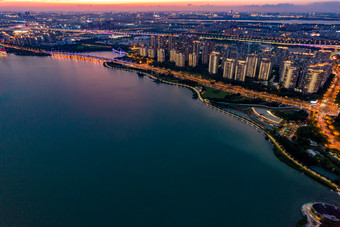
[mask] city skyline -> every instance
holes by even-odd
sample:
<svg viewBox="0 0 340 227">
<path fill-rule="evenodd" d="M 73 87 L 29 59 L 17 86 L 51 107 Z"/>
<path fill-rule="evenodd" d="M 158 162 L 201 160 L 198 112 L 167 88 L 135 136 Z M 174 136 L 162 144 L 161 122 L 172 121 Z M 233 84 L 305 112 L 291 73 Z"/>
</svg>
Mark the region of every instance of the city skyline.
<svg viewBox="0 0 340 227">
<path fill-rule="evenodd" d="M 272 1 L 264 0 L 260 0 L 255 3 L 253 1 L 247 0 L 240 1 L 234 0 L 209 2 L 201 0 L 176 0 L 172 1 L 166 0 L 162 0 L 158 1 L 154 0 L 128 0 L 124 1 L 120 0 L 115 1 L 103 0 L 98 1 L 90 0 L 33 0 L 29 1 L 15 0 L 0 0 L 0 7 L 4 10 L 16 10 L 23 11 L 27 10 L 36 11 L 219 11 L 236 10 L 242 12 L 248 12 L 252 11 L 259 12 L 329 12 L 338 13 L 339 11 L 340 3 L 336 1 L 318 0 L 320 1 L 307 1 L 299 0 L 295 1 L 289 0 L 282 1 L 278 0 Z"/>
</svg>

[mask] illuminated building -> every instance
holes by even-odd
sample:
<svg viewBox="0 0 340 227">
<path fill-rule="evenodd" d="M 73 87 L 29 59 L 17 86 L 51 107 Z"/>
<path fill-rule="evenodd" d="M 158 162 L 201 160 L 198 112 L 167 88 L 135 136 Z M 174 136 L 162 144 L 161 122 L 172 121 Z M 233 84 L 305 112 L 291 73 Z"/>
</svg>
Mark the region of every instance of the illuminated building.
<svg viewBox="0 0 340 227">
<path fill-rule="evenodd" d="M 268 110 L 263 108 L 255 107 L 250 108 L 252 109 L 253 113 L 256 117 L 258 119 L 263 122 L 276 126 L 278 126 L 282 123 L 282 119 L 278 117 L 271 113 L 272 112 Z"/>
<path fill-rule="evenodd" d="M 227 60 L 226 58 L 224 62 L 223 73 L 223 77 L 226 78 L 231 79 L 235 79 L 233 78 L 234 76 L 235 60 L 236 59 L 231 59 L 227 58 Z"/>
<path fill-rule="evenodd" d="M 210 74 L 217 74 L 219 65 L 220 53 L 218 52 L 213 51 L 213 53 L 212 51 L 209 57 L 209 68 L 208 70 Z"/>
<path fill-rule="evenodd" d="M 171 49 L 170 54 L 170 61 L 172 62 L 176 62 L 177 56 L 177 51 L 175 49 Z"/>
<path fill-rule="evenodd" d="M 200 52 L 200 41 L 196 40 L 194 41 L 193 42 L 193 52 L 197 57 L 198 59 Z"/>
<path fill-rule="evenodd" d="M 150 48 L 153 49 L 157 49 L 157 37 L 155 36 L 151 36 L 151 44 Z"/>
<path fill-rule="evenodd" d="M 148 49 L 148 57 L 151 58 L 155 58 L 156 56 L 156 50 L 152 48 Z"/>
<path fill-rule="evenodd" d="M 157 61 L 160 62 L 165 62 L 165 50 L 163 49 L 158 49 L 157 52 Z"/>
<path fill-rule="evenodd" d="M 258 56 L 253 54 L 252 55 L 248 55 L 246 59 L 247 66 L 246 69 L 246 76 L 248 77 L 255 78 L 256 74 L 257 67 L 258 63 Z"/>
<path fill-rule="evenodd" d="M 267 58 L 263 58 L 261 61 L 259 71 L 258 79 L 261 80 L 268 80 L 271 72 L 271 68 L 272 64 L 270 60 Z"/>
<path fill-rule="evenodd" d="M 145 47 L 141 47 L 140 51 L 140 55 L 144 57 L 147 57 L 148 55 L 148 49 L 145 45 Z"/>
<path fill-rule="evenodd" d="M 181 67 L 185 67 L 185 57 L 184 53 L 177 53 L 176 58 L 176 66 Z"/>
<path fill-rule="evenodd" d="M 303 91 L 306 93 L 316 93 L 319 89 L 321 85 L 323 78 L 323 70 L 319 69 L 317 69 L 309 68 L 304 78 L 302 83 Z"/>
<path fill-rule="evenodd" d="M 157 48 L 159 48 L 164 49 L 165 47 L 165 37 L 163 36 L 159 36 L 157 40 Z"/>
<path fill-rule="evenodd" d="M 194 67 L 196 67 L 198 62 L 198 55 L 194 54 L 196 53 L 192 53 L 190 54 L 189 55 L 189 66 Z"/>
<path fill-rule="evenodd" d="M 298 76 L 298 72 L 296 67 L 292 66 L 293 63 L 290 61 L 284 61 L 284 67 L 281 76 L 280 81 L 283 87 L 288 89 L 291 88 L 295 88 L 296 84 L 296 81 Z"/>
<path fill-rule="evenodd" d="M 246 61 L 240 60 L 239 60 L 236 65 L 235 70 L 235 80 L 242 81 L 246 80 L 245 79 L 247 64 L 246 66 Z"/>
</svg>

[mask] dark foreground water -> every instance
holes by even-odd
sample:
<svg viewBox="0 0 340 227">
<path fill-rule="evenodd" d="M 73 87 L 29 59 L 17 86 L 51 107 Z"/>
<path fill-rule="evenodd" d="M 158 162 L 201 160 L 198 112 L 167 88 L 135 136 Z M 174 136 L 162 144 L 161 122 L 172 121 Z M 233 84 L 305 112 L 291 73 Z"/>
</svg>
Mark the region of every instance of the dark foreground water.
<svg viewBox="0 0 340 227">
<path fill-rule="evenodd" d="M 0 219 L 2 226 L 235 226 L 283 227 L 293 226 L 300 217 L 300 208 L 304 203 L 312 201 L 324 201 L 339 205 L 339 197 L 324 186 L 280 162 L 273 154 L 271 144 L 254 129 L 232 118 L 207 107 L 197 100 L 193 100 L 191 91 L 184 88 L 155 83 L 149 78 L 139 78 L 135 73 L 106 69 L 101 64 L 48 57 L 23 57 L 10 55 L 6 58 L 0 58 Z"/>
</svg>

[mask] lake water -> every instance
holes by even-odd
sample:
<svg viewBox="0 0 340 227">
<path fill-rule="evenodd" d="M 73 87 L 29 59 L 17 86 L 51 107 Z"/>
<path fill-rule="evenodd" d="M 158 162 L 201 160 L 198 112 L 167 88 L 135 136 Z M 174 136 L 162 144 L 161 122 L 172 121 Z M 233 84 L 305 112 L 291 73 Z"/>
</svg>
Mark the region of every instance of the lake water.
<svg viewBox="0 0 340 227">
<path fill-rule="evenodd" d="M 2 226 L 235 226 L 283 227 L 292 226 L 301 218 L 300 209 L 305 202 L 322 201 L 340 205 L 339 196 L 322 185 L 279 161 L 273 154 L 272 145 L 256 130 L 231 117 L 209 108 L 197 100 L 192 99 L 192 92 L 185 88 L 156 83 L 147 77 L 139 78 L 135 73 L 108 69 L 97 63 L 49 57 L 27 57 L 10 55 L 0 60 L 0 221 Z"/>
</svg>

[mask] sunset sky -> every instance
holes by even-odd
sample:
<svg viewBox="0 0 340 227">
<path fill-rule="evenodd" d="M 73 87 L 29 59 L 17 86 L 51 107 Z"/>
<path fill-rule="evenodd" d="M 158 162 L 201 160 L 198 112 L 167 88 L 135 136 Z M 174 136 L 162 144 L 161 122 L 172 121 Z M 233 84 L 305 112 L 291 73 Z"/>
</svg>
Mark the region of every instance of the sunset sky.
<svg viewBox="0 0 340 227">
<path fill-rule="evenodd" d="M 339 4 L 337 1 L 331 2 L 324 0 L 320 0 L 316 3 L 312 1 L 300 0 L 257 0 L 256 2 L 252 0 L 216 0 L 212 1 L 206 0 L 96 0 L 31 0 L 27 1 L 23 0 L 0 0 L 0 10 L 35 10 L 39 11 L 46 10 L 111 10 L 115 11 L 130 10 L 140 11 L 147 10 L 187 10 L 204 11 L 215 10 L 220 11 L 232 9 L 244 11 L 256 10 L 259 11 L 266 11 L 270 10 L 279 11 L 299 11 L 303 10 L 308 11 L 310 10 L 339 12 Z"/>
</svg>

